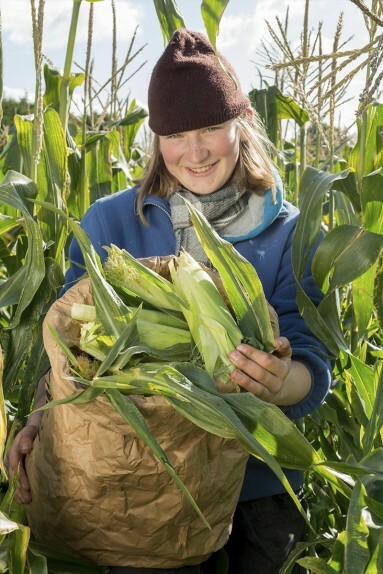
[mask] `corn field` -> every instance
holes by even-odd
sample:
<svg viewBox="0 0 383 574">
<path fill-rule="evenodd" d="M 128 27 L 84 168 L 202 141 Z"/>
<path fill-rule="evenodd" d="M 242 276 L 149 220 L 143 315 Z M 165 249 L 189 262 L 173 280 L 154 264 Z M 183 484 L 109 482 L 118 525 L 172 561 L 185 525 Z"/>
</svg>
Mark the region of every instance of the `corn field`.
<svg viewBox="0 0 383 574">
<path fill-rule="evenodd" d="M 297 562 L 313 573 L 377 574 L 383 571 L 383 140 L 383 103 L 379 102 L 383 52 L 383 0 L 348 0 L 359 8 L 361 24 L 368 32 L 369 43 L 348 51 L 340 14 L 331 52 L 322 49 L 322 24 L 313 32 L 308 25 L 310 1 L 306 0 L 304 24 L 299 47 L 293 50 L 289 40 L 288 11 L 285 20 L 267 21 L 271 44 L 265 41 L 258 56 L 268 79 L 248 96 L 263 120 L 275 149 L 275 161 L 284 182 L 287 198 L 302 211 L 293 240 L 293 269 L 298 288 L 297 304 L 302 315 L 313 332 L 327 347 L 334 362 L 333 385 L 325 403 L 313 414 L 291 426 L 276 416 L 280 432 L 273 441 L 265 439 L 257 453 L 279 472 L 279 466 L 298 456 L 297 467 L 306 471 L 306 497 L 310 527 L 307 540 L 297 546 L 280 572 L 288 574 Z M 50 366 L 42 340 L 42 321 L 63 285 L 70 239 L 80 231 L 76 223 L 96 199 L 132 186 L 145 166 L 148 146 L 137 138 L 148 112 L 119 94 L 127 74 L 127 64 L 140 52 L 133 34 L 124 66 L 119 67 L 115 59 L 110 81 L 100 88 L 93 80 L 91 56 L 93 16 L 98 0 L 73 0 L 65 62 L 62 73 L 43 61 L 42 45 L 44 1 L 30 0 L 36 81 L 33 114 L 14 116 L 14 126 L 7 132 L 0 158 L 0 379 L 0 457 L 1 479 L 0 508 L 0 572 L 25 573 L 106 572 L 50 550 L 32 539 L 24 508 L 14 500 L 16 481 L 8 479 L 3 461 L 13 439 L 31 413 L 37 382 Z M 365 86 L 355 113 L 355 123 L 346 130 L 336 125 L 336 110 L 341 106 L 357 73 L 365 74 Z M 175 29 L 187 26 L 174 1 L 152 0 L 164 38 L 169 40 Z M 324 296 L 318 308 L 311 303 L 301 284 L 307 256 L 322 230 L 324 237 L 313 259 L 312 273 Z M 214 48 L 227 1 L 203 0 L 200 6 L 206 32 Z M 82 72 L 72 72 L 79 10 L 89 11 L 89 39 Z M 73 94 L 82 89 L 83 110 L 73 109 Z M 3 93 L 1 49 L 0 60 L 0 103 Z M 103 99 L 102 111 L 95 112 L 95 101 Z M 278 451 L 286 452 L 286 460 L 278 460 Z"/>
</svg>

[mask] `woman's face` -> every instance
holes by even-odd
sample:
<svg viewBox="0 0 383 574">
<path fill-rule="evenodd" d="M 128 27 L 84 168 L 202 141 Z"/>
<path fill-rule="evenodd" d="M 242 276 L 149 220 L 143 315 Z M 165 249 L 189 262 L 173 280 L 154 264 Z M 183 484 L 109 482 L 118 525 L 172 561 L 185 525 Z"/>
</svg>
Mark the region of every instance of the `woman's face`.
<svg viewBox="0 0 383 574">
<path fill-rule="evenodd" d="M 239 147 L 240 135 L 238 123 L 234 120 L 230 120 L 222 124 L 160 137 L 160 150 L 167 170 L 177 179 L 181 186 L 196 194 L 207 195 L 223 187 L 230 178 L 235 168 L 239 155 Z"/>
</svg>

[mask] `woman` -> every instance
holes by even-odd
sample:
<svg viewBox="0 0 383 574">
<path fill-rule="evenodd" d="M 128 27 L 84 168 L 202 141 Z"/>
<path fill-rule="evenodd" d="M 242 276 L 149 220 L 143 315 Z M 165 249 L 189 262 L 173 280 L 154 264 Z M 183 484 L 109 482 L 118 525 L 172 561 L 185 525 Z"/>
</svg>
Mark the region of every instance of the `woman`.
<svg viewBox="0 0 383 574">
<path fill-rule="evenodd" d="M 203 35 L 183 29 L 177 30 L 154 68 L 149 87 L 149 125 L 154 133 L 153 153 L 139 186 L 96 201 L 84 216 L 82 223 L 101 259 L 106 257 L 105 245 L 116 244 L 137 257 L 169 255 L 185 249 L 197 260 L 209 263 L 196 237 L 182 197 L 187 197 L 205 216 L 222 237 L 233 243 L 238 251 L 253 264 L 262 282 L 266 297 L 278 313 L 281 336 L 276 342 L 276 352 L 271 355 L 243 343 L 228 356 L 236 366 L 232 380 L 261 399 L 279 405 L 291 419 L 302 417 L 319 406 L 327 393 L 332 377 L 324 346 L 313 336 L 300 315 L 296 303 L 296 290 L 291 261 L 291 242 L 299 211 L 282 198 L 281 182 L 267 154 L 269 143 L 247 97 L 242 94 L 235 72 L 223 57 L 219 63 L 211 45 Z M 251 457 L 248 465 L 230 539 L 226 547 L 230 574 L 277 573 L 292 548 L 303 536 L 304 522 L 280 482 L 265 464 Z M 25 453 L 30 451 L 39 426 L 39 414 L 35 413 L 17 437 L 9 455 L 9 468 L 14 472 Z M 73 241 L 70 250 L 71 265 L 66 276 L 66 289 L 83 274 L 82 257 L 77 242 Z M 321 293 L 314 283 L 308 265 L 302 286 L 316 304 L 320 301 Z M 302 472 L 286 470 L 286 475 L 295 491 L 300 491 L 304 482 Z M 30 495 L 27 477 L 22 469 L 18 499 L 28 504 Z M 37 402 L 46 400 L 40 384 L 40 397 Z M 207 572 L 210 566 L 205 564 L 200 571 Z M 142 570 L 126 569 L 126 573 Z"/>
</svg>

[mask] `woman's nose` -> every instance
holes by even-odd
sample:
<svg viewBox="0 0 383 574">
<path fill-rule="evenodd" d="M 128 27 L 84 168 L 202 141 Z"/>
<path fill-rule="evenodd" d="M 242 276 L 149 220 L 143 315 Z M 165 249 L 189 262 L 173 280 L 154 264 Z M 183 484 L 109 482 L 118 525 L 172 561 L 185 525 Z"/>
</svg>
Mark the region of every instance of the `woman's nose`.
<svg viewBox="0 0 383 574">
<path fill-rule="evenodd" d="M 197 137 L 189 139 L 191 140 L 188 142 L 187 153 L 187 158 L 190 162 L 198 164 L 205 160 L 209 154 L 208 150 L 201 140 Z"/>
</svg>

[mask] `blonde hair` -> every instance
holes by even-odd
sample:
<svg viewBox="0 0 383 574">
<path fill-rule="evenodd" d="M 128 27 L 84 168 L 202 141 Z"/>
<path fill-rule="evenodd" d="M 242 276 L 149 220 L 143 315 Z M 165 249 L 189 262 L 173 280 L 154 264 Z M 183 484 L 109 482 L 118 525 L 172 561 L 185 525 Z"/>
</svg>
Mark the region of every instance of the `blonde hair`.
<svg viewBox="0 0 383 574">
<path fill-rule="evenodd" d="M 240 130 L 239 157 L 238 161 L 230 180 L 230 184 L 235 184 L 244 189 L 261 194 L 271 187 L 275 197 L 275 168 L 271 159 L 271 154 L 273 146 L 268 137 L 259 115 L 253 109 L 251 114 L 247 111 L 238 116 L 234 121 L 238 123 Z M 178 180 L 170 174 L 165 165 L 160 150 L 160 139 L 158 135 L 154 134 L 150 158 L 145 167 L 144 175 L 137 182 L 140 186 L 138 194 L 138 210 L 141 220 L 146 223 L 143 213 L 143 200 L 145 196 L 152 195 L 157 197 L 166 198 L 172 190 L 179 185 Z"/>
</svg>

